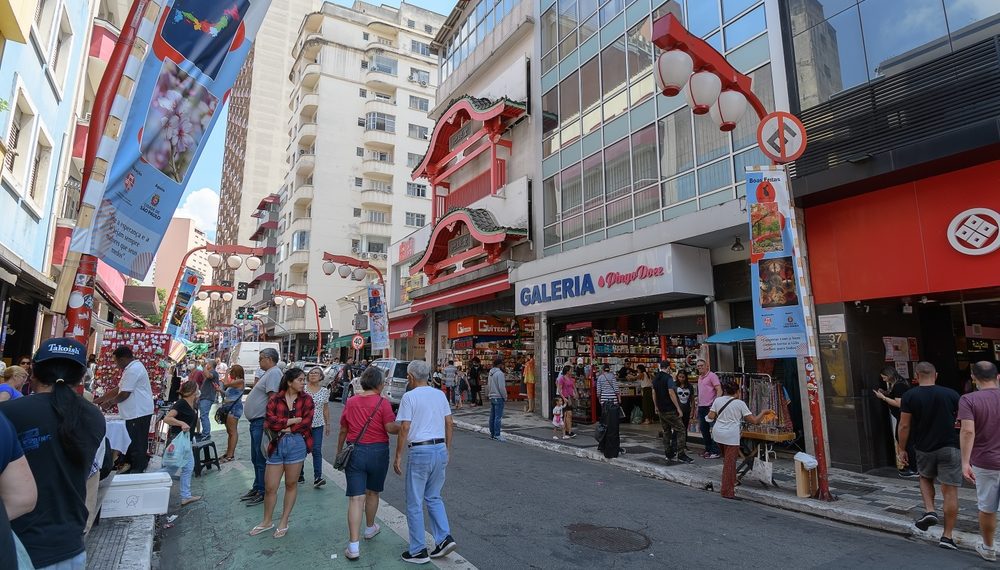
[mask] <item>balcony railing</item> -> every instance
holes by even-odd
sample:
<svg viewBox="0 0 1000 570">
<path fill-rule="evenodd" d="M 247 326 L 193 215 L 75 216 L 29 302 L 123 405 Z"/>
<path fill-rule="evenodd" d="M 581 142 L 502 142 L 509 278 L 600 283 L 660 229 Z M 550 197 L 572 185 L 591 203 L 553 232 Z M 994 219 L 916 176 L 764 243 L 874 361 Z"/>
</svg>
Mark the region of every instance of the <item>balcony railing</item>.
<svg viewBox="0 0 1000 570">
<path fill-rule="evenodd" d="M 455 209 L 468 207 L 477 201 L 492 194 L 490 171 L 487 170 L 443 197 L 438 197 L 440 207 L 437 211 L 442 215 Z M 502 187 L 506 182 L 505 162 L 498 160 L 498 187 Z"/>
</svg>

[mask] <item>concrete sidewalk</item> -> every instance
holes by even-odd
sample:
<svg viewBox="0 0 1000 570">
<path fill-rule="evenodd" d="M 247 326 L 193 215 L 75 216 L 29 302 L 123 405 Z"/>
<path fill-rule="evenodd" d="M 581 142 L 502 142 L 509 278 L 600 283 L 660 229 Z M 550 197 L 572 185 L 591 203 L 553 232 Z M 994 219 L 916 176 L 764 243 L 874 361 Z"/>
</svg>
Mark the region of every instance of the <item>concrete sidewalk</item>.
<svg viewBox="0 0 1000 570">
<path fill-rule="evenodd" d="M 793 461 L 780 455 L 774 463 L 773 477 L 778 487 L 763 484 L 747 475 L 737 490 L 738 497 L 776 507 L 870 528 L 937 542 L 944 527 L 937 525 L 924 532 L 913 526 L 913 521 L 924 512 L 917 479 L 901 479 L 891 470 L 891 477 L 856 473 L 839 469 L 829 469 L 829 487 L 838 500 L 829 502 L 797 497 Z M 594 425 L 573 426 L 579 437 L 567 440 L 554 440 L 551 422 L 537 415 L 522 413 L 523 403 L 508 403 L 502 425 L 504 437 L 509 441 L 530 445 L 569 455 L 609 463 L 633 472 L 718 493 L 722 471 L 722 461 L 702 459 L 692 452 L 695 462 L 689 465 L 666 462 L 658 425 L 645 426 L 626 424 L 621 425 L 621 445 L 628 452 L 615 459 L 607 459 L 599 452 L 593 435 Z M 972 549 L 980 541 L 975 489 L 967 484 L 959 492 L 960 512 L 953 538 L 961 549 Z M 454 410 L 456 427 L 468 430 L 488 433 L 489 406 Z M 942 517 L 940 491 L 937 512 Z"/>
<path fill-rule="evenodd" d="M 200 501 L 181 508 L 176 483 L 172 490 L 170 514 L 177 514 L 172 528 L 160 528 L 162 548 L 159 553 L 159 567 L 174 570 L 206 570 L 256 568 L 311 568 L 315 567 L 392 568 L 413 567 L 399 558 L 407 546 L 405 515 L 385 502 L 381 502 L 377 519 L 383 530 L 375 539 L 361 542 L 361 560 L 352 562 L 345 559 L 343 552 L 348 540 L 344 475 L 325 461 L 324 474 L 328 484 L 315 490 L 311 483 L 312 457 L 308 456 L 305 463 L 308 483 L 299 485 L 299 492 L 290 520 L 288 535 L 280 539 L 272 538 L 273 530 L 251 538 L 247 533 L 262 519 L 263 505 L 248 507 L 237 499 L 252 486 L 253 471 L 250 459 L 248 424 L 245 420 L 240 422 L 240 439 L 235 460 L 222 465 L 222 469 L 205 471 L 192 481 L 192 493 L 204 497 Z M 475 569 L 473 565 L 454 553 L 445 558 L 431 562 L 439 568 Z M 279 491 L 274 520 L 279 521 L 283 495 L 283 484 Z M 217 445 L 224 446 L 225 432 L 214 431 L 212 436 Z M 403 484 L 390 470 L 386 486 Z"/>
</svg>

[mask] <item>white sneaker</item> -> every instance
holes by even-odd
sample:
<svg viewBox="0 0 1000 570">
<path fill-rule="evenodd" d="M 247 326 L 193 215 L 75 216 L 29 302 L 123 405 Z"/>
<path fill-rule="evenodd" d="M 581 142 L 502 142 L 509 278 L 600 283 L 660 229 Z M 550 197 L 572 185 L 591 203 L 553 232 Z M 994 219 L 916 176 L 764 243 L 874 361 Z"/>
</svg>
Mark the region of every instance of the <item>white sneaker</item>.
<svg viewBox="0 0 1000 570">
<path fill-rule="evenodd" d="M 976 545 L 976 551 L 985 561 L 995 562 L 997 558 L 996 550 L 988 548 L 981 542 Z"/>
<path fill-rule="evenodd" d="M 561 439 L 566 440 L 566 439 L 570 439 L 570 436 L 568 435 L 563 435 L 561 438 Z"/>
<path fill-rule="evenodd" d="M 369 540 L 373 538 L 380 533 L 380 525 L 376 522 L 374 526 L 370 530 L 366 527 L 364 534 L 364 539 Z"/>
</svg>

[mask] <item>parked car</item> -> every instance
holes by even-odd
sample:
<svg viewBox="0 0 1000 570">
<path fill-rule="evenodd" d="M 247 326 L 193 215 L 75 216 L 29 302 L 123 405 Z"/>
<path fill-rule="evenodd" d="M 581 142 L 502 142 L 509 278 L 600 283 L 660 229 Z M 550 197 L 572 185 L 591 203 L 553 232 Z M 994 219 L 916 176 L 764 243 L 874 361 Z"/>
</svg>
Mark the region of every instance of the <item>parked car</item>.
<svg viewBox="0 0 1000 570">
<path fill-rule="evenodd" d="M 354 366 L 348 375 L 349 367 L 346 365 L 337 365 L 340 367 L 333 376 L 333 380 L 330 385 L 331 394 L 331 398 L 339 398 L 343 401 L 350 397 L 354 394 L 362 391 L 359 378 L 362 370 L 359 366 Z"/>
<path fill-rule="evenodd" d="M 338 375 L 345 365 L 339 363 L 335 363 L 328 366 L 325 371 L 322 385 L 328 387 L 331 393 L 331 399 L 339 399 L 342 394 L 342 387 L 338 379 Z"/>
<path fill-rule="evenodd" d="M 259 367 L 259 354 L 262 349 L 268 348 L 272 348 L 280 352 L 280 345 L 276 342 L 240 342 L 232 349 L 229 365 L 238 364 L 244 369 L 245 375 L 245 390 L 251 389 L 256 380 L 255 374 Z"/>
<path fill-rule="evenodd" d="M 410 361 L 394 359 L 377 359 L 369 365 L 379 368 L 383 373 L 385 377 L 385 386 L 383 394 L 390 402 L 394 410 L 398 409 L 402 396 L 407 390 L 408 381 L 407 378 L 407 367 Z"/>
<path fill-rule="evenodd" d="M 307 375 L 312 368 L 318 367 L 325 373 L 325 369 L 322 365 L 315 362 L 304 360 L 300 360 L 292 363 L 289 367 L 296 367 L 301 368 Z"/>
</svg>

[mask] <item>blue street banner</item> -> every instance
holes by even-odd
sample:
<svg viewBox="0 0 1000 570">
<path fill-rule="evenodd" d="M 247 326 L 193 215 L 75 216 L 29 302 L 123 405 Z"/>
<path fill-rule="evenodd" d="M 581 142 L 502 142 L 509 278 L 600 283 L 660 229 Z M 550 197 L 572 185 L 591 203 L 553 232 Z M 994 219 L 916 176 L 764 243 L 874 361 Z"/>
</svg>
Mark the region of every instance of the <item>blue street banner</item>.
<svg viewBox="0 0 1000 570">
<path fill-rule="evenodd" d="M 786 172 L 780 167 L 757 167 L 746 171 L 748 212 L 751 232 L 750 248 L 751 276 L 754 292 L 752 296 L 756 336 L 756 354 L 758 359 L 789 358 L 809 356 L 807 329 L 803 306 L 804 274 L 797 245 L 798 241 L 794 231 L 794 213 L 790 211 L 791 206 Z"/>
<path fill-rule="evenodd" d="M 176 300 L 169 312 L 169 319 L 165 332 L 175 339 L 189 338 L 190 324 L 187 328 L 188 334 L 185 334 L 185 325 L 190 319 L 190 312 L 202 282 L 202 277 L 193 269 L 186 266 L 176 296 Z"/>
<path fill-rule="evenodd" d="M 71 250 L 94 255 L 115 269 L 139 280 L 146 275 L 223 105 L 244 62 L 271 0 L 134 0 L 145 4 L 133 47 L 103 133 L 89 133 L 102 138 L 84 201 L 96 210 L 92 225 L 75 230 Z"/>
<path fill-rule="evenodd" d="M 371 283 L 368 288 L 369 304 L 369 321 L 371 348 L 374 351 L 389 349 L 389 336 L 388 321 L 385 304 L 384 288 L 381 284 L 375 283 Z"/>
</svg>

